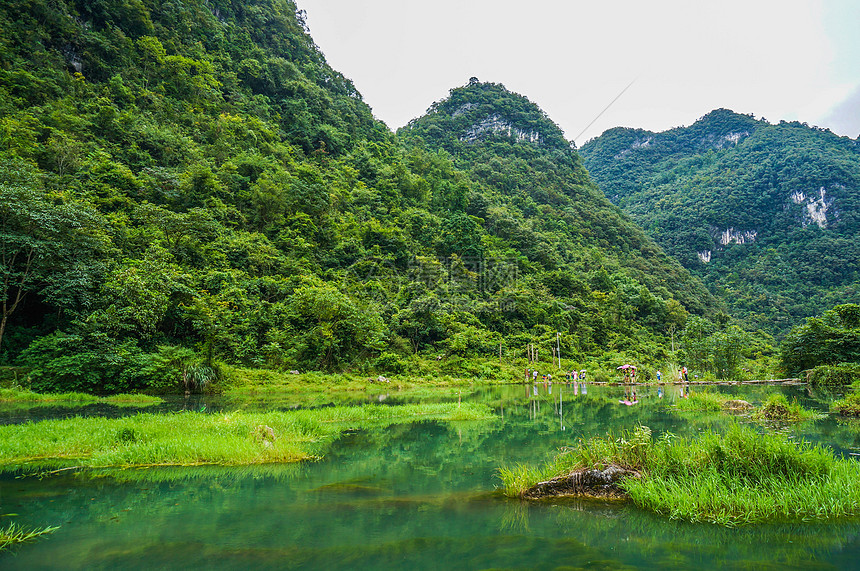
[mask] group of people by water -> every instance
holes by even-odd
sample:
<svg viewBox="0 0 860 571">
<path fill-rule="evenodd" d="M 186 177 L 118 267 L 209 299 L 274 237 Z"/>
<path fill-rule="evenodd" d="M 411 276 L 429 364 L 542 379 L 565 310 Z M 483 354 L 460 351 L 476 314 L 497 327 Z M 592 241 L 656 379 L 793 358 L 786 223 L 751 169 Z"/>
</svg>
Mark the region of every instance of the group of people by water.
<svg viewBox="0 0 860 571">
<path fill-rule="evenodd" d="M 551 384 L 553 378 L 551 374 L 546 374 L 540 375 L 536 369 L 527 368 L 525 374 L 525 379 L 528 383 L 529 380 L 537 384 L 539 376 L 542 382 L 550 382 Z M 579 381 L 586 381 L 586 369 L 580 370 L 572 370 L 564 373 L 563 379 L 568 382 Z"/>
<path fill-rule="evenodd" d="M 634 386 L 636 382 L 637 367 L 633 365 L 623 365 L 617 368 L 623 373 L 622 382 L 632 386 L 626 387 L 624 399 L 618 401 L 621 405 L 631 406 L 640 403 Z M 571 370 L 563 374 L 563 379 L 567 382 L 580 382 L 573 385 L 577 388 L 576 393 L 586 394 L 585 384 L 586 376 L 586 369 L 578 370 Z M 536 389 L 539 380 L 546 385 L 552 386 L 553 378 L 551 374 L 540 374 L 537 369 L 527 368 L 525 372 L 525 378 L 527 382 L 531 380 L 534 384 Z M 680 391 L 680 398 L 689 398 L 690 394 L 689 384 L 689 374 L 686 367 L 682 366 L 678 371 L 677 381 L 682 384 Z M 661 370 L 656 370 L 654 376 L 658 383 L 663 383 Z M 663 387 L 659 385 L 657 395 L 661 400 L 664 396 Z"/>
</svg>

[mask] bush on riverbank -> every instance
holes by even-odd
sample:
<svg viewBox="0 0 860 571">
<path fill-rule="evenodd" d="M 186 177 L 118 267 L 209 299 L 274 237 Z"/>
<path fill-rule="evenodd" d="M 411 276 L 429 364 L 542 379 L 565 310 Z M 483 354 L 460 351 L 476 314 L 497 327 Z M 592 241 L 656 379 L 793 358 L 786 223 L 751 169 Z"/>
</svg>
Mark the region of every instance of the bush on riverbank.
<svg viewBox="0 0 860 571">
<path fill-rule="evenodd" d="M 855 484 L 860 474 L 860 466 L 855 462 L 838 458 L 828 449 L 803 442 L 789 441 L 785 436 L 759 433 L 749 428 L 734 424 L 724 436 L 711 432 L 702 433 L 697 439 L 676 438 L 667 433 L 655 440 L 647 427 L 639 427 L 617 439 L 610 437 L 581 441 L 577 447 L 563 452 L 541 468 L 521 467 L 500 470 L 505 495 L 522 498 L 531 486 L 550 477 L 588 467 L 599 469 L 611 465 L 641 472 L 642 478 L 624 480 L 620 486 L 635 504 L 671 518 L 732 526 L 775 520 L 805 520 L 832 518 L 860 513 L 860 489 Z"/>
<path fill-rule="evenodd" d="M 811 370 L 808 374 L 808 379 L 811 384 L 817 386 L 845 386 L 851 384 L 860 378 L 860 363 L 840 363 L 836 365 L 821 365 Z"/>
</svg>

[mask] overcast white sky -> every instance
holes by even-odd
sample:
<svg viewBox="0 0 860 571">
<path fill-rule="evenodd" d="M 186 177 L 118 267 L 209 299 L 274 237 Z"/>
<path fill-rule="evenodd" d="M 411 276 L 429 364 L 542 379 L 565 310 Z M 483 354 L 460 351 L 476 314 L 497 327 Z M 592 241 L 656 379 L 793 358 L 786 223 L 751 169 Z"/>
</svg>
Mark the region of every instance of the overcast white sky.
<svg viewBox="0 0 860 571">
<path fill-rule="evenodd" d="M 528 0 L 297 0 L 300 9 L 306 10 L 311 33 L 332 67 L 351 78 L 376 116 L 394 129 L 423 114 L 432 102 L 444 98 L 450 88 L 466 84 L 470 76 L 501 84 L 539 104 L 578 146 L 614 126 L 638 127 L 658 131 L 691 123 L 713 109 L 723 107 L 776 122 L 781 119 L 803 121 L 855 138 L 860 132 L 860 3 L 855 0 Z M 588 125 L 632 81 L 633 85 L 587 130 Z"/>
</svg>

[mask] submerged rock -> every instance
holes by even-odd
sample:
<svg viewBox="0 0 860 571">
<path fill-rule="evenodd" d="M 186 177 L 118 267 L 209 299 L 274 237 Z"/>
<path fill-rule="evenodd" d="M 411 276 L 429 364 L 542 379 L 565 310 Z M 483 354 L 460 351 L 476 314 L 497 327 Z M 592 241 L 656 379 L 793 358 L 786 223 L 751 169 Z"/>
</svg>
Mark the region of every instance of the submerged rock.
<svg viewBox="0 0 860 571">
<path fill-rule="evenodd" d="M 603 469 L 583 468 L 562 476 L 543 482 L 537 483 L 523 493 L 523 498 L 536 499 L 548 497 L 576 496 L 587 497 L 620 499 L 628 497 L 619 485 L 622 481 L 628 478 L 640 478 L 641 474 L 637 471 L 628 469 L 615 465 L 610 465 Z"/>
<path fill-rule="evenodd" d="M 739 400 L 731 400 L 724 402 L 722 406 L 725 410 L 734 411 L 739 411 L 748 410 L 754 408 L 752 404 L 744 400 L 737 399 Z"/>
</svg>

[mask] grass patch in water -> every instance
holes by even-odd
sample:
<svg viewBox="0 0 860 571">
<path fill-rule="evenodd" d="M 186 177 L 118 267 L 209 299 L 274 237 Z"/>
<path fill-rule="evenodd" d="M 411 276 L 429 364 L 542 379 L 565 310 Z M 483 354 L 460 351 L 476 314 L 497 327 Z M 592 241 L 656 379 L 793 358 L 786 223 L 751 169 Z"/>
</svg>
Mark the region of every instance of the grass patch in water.
<svg viewBox="0 0 860 571">
<path fill-rule="evenodd" d="M 753 414 L 753 418 L 757 420 L 761 420 L 791 422 L 797 422 L 815 419 L 825 416 L 811 410 L 805 409 L 794 399 L 789 403 L 787 397 L 781 393 L 776 393 L 770 395 L 760 409 Z"/>
<path fill-rule="evenodd" d="M 50 526 L 39 529 L 27 529 L 17 525 L 12 522 L 7 528 L 0 528 L 0 551 L 5 550 L 15 545 L 34 540 L 39 537 L 50 534 L 59 529 L 59 526 Z"/>
<path fill-rule="evenodd" d="M 99 402 L 99 397 L 83 393 L 72 392 L 62 393 L 37 393 L 28 389 L 14 388 L 0 388 L 0 403 L 24 403 L 47 404 L 51 405 L 58 404 L 83 405 L 91 404 Z"/>
<path fill-rule="evenodd" d="M 347 430 L 424 420 L 457 421 L 494 419 L 488 406 L 468 403 L 423 404 L 422 405 L 341 407 L 280 412 L 209 414 L 189 412 L 162 415 L 143 414 L 113 419 L 91 417 L 52 420 L 16 425 L 0 426 L 0 470 L 10 471 L 33 468 L 59 468 L 74 467 L 89 468 L 217 464 L 222 465 L 244 465 L 280 462 L 294 462 L 321 456 L 331 442 Z"/>
<path fill-rule="evenodd" d="M 0 388 L 0 404 L 23 404 L 37 406 L 50 406 L 54 405 L 73 406 L 83 406 L 91 404 L 102 403 L 118 406 L 149 406 L 159 404 L 164 400 L 155 396 L 140 394 L 120 394 L 103 397 L 78 392 L 56 393 L 38 393 L 28 389 L 16 388 Z"/>
<path fill-rule="evenodd" d="M 676 403 L 677 409 L 683 411 L 721 411 L 725 403 L 732 398 L 723 394 L 707 391 L 698 391 L 692 393 L 687 397 L 679 399 Z"/>
<path fill-rule="evenodd" d="M 854 382 L 852 385 L 853 392 L 847 394 L 844 398 L 834 401 L 831 405 L 830 410 L 843 416 L 860 417 L 860 382 Z"/>
<path fill-rule="evenodd" d="M 625 480 L 619 485 L 637 505 L 674 519 L 734 526 L 776 520 L 810 521 L 860 514 L 860 486 L 855 485 L 860 473 L 860 463 L 836 457 L 829 449 L 803 442 L 794 442 L 781 435 L 763 434 L 734 423 L 724 436 L 709 431 L 692 440 L 665 435 L 655 441 L 647 427 L 639 427 L 617 439 L 610 437 L 581 441 L 577 447 L 562 452 L 543 467 L 533 468 L 522 466 L 500 470 L 505 495 L 520 498 L 536 483 L 583 468 L 614 465 L 641 472 L 642 478 Z"/>
</svg>

